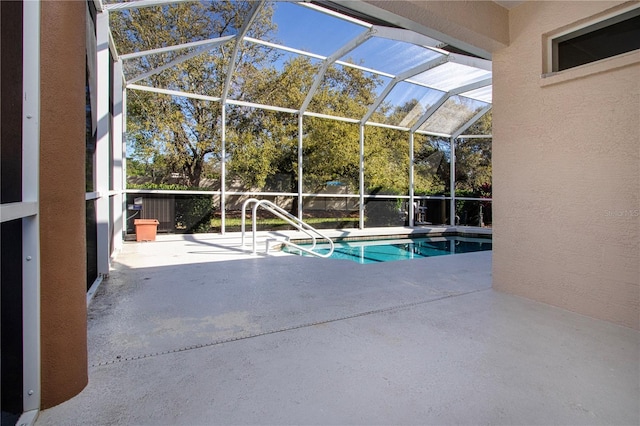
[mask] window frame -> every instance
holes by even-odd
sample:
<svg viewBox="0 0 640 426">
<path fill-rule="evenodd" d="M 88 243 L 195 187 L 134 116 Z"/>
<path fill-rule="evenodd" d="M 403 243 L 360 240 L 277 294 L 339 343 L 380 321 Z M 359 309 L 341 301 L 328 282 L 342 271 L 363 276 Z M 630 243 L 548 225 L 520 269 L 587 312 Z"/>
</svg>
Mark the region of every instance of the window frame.
<svg viewBox="0 0 640 426">
<path fill-rule="evenodd" d="M 559 73 L 567 72 L 578 68 L 590 66 L 594 64 L 620 57 L 624 55 L 629 55 L 640 51 L 640 49 L 636 49 L 620 54 L 615 55 L 562 70 L 558 70 L 559 59 L 558 56 L 558 47 L 560 43 L 564 42 L 621 22 L 634 17 L 640 15 L 640 4 L 634 2 L 633 4 L 626 4 L 621 7 L 610 9 L 602 13 L 554 31 L 545 35 L 543 45 L 545 49 L 543 53 L 543 77 Z"/>
</svg>

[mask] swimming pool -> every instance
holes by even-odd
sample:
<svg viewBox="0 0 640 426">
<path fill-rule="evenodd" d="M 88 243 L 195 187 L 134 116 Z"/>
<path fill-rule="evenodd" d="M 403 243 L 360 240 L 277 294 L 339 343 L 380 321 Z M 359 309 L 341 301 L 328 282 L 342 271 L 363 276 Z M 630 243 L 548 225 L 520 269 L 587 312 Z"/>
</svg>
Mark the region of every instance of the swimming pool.
<svg viewBox="0 0 640 426">
<path fill-rule="evenodd" d="M 488 238 L 478 238 L 455 236 L 435 237 L 392 239 L 336 242 L 334 252 L 330 258 L 348 260 L 363 264 L 398 261 L 445 255 L 492 250 L 492 240 Z M 323 253 L 328 253 L 328 244 L 317 244 L 316 251 Z M 300 255 L 300 251 L 285 246 L 282 251 Z M 310 247 L 310 245 L 301 244 L 302 247 Z"/>
</svg>

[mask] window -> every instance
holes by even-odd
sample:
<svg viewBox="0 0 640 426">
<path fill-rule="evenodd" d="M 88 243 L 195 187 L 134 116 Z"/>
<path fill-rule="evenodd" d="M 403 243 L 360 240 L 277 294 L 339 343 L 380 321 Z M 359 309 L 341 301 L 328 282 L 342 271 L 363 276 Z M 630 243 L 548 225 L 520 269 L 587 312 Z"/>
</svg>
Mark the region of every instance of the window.
<svg viewBox="0 0 640 426">
<path fill-rule="evenodd" d="M 552 72 L 561 71 L 604 59 L 632 51 L 640 49 L 640 8 L 636 8 L 630 11 L 575 29 L 571 30 L 551 39 L 552 63 Z"/>
</svg>

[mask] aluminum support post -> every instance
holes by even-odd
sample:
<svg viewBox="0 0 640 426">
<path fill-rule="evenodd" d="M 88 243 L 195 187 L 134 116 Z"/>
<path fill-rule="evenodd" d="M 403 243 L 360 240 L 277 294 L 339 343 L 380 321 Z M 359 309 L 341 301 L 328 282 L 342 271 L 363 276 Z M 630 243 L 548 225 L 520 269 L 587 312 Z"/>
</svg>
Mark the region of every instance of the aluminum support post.
<svg viewBox="0 0 640 426">
<path fill-rule="evenodd" d="M 40 408 L 41 396 L 40 298 L 40 262 L 39 217 L 37 208 L 35 214 L 22 218 L 22 276 L 23 382 L 23 418 L 32 417 L 35 421 L 35 416 Z M 41 6 L 39 1 L 25 1 L 23 5 L 23 105 L 22 131 L 23 139 L 22 168 L 22 203 L 29 202 L 39 204 L 40 106 L 40 10 Z"/>
<path fill-rule="evenodd" d="M 109 172 L 111 151 L 110 146 L 110 116 L 109 99 L 110 65 L 109 38 L 109 18 L 107 11 L 97 14 L 96 21 L 97 56 L 97 106 L 97 132 L 95 161 L 96 191 L 99 195 L 95 201 L 96 205 L 97 239 L 97 261 L 98 275 L 102 277 L 108 277 L 109 273 L 110 247 L 110 231 L 111 225 L 109 205 Z"/>
<path fill-rule="evenodd" d="M 360 127 L 359 156 L 359 201 L 359 229 L 364 229 L 365 221 L 364 191 L 364 131 L 364 124 L 361 124 Z"/>
<path fill-rule="evenodd" d="M 455 164 L 456 160 L 455 155 L 455 139 L 450 137 L 450 193 L 451 197 L 450 204 L 450 225 L 456 226 L 456 212 L 455 205 L 456 207 L 455 190 Z"/>
<path fill-rule="evenodd" d="M 303 164 L 302 166 L 303 160 L 303 114 L 298 114 L 298 151 L 297 155 L 298 159 L 298 200 L 298 219 L 302 221 L 303 207 Z"/>
<path fill-rule="evenodd" d="M 125 229 L 124 219 L 126 216 L 126 200 L 123 193 L 125 179 L 124 172 L 125 150 L 123 140 L 123 106 L 124 98 L 122 61 L 118 60 L 114 64 L 113 87 L 112 97 L 113 101 L 113 124 L 112 128 L 113 134 L 112 156 L 113 160 L 113 186 L 112 190 L 114 191 L 112 207 L 113 229 L 113 251 L 120 251 L 122 248 Z"/>
<path fill-rule="evenodd" d="M 409 132 L 409 158 L 410 162 L 409 167 L 409 197 L 408 214 L 409 218 L 408 222 L 410 227 L 414 227 L 414 219 L 415 215 L 414 202 L 414 132 Z"/>
<path fill-rule="evenodd" d="M 226 217 L 225 213 L 226 209 L 226 161 L 226 105 L 223 101 L 221 105 L 221 187 L 220 198 L 221 220 L 221 234 L 225 234 L 226 226 Z"/>
</svg>

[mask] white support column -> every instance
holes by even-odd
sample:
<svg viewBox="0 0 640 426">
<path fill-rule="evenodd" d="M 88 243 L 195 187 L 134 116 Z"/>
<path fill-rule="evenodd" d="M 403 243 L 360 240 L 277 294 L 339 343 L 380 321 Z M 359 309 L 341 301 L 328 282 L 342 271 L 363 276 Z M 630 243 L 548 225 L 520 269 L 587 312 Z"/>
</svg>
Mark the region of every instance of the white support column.
<svg viewBox="0 0 640 426">
<path fill-rule="evenodd" d="M 359 229 L 364 229 L 365 216 L 364 205 L 364 135 L 364 124 L 360 124 L 359 163 L 359 191 L 360 199 L 359 206 L 360 204 L 359 213 Z"/>
<path fill-rule="evenodd" d="M 34 418 L 40 408 L 41 394 L 40 304 L 40 258 L 39 217 L 37 213 L 22 219 L 22 264 L 23 274 L 22 283 L 23 319 L 23 414 L 21 419 Z M 22 136 L 23 149 L 22 158 L 22 202 L 39 203 L 40 103 L 40 1 L 24 1 L 23 6 L 23 101 Z"/>
<path fill-rule="evenodd" d="M 123 195 L 122 199 L 123 205 L 122 204 L 123 218 L 123 230 L 122 239 L 124 240 L 127 230 L 127 198 L 126 194 L 127 184 L 127 144 L 126 140 L 127 126 L 127 91 L 126 87 L 123 87 L 122 96 L 122 135 L 122 185 Z"/>
<path fill-rule="evenodd" d="M 113 142 L 112 146 L 113 170 L 113 186 L 112 190 L 118 192 L 113 197 L 112 213 L 113 223 L 113 251 L 120 251 L 122 248 L 124 233 L 124 218 L 126 214 L 126 207 L 123 195 L 124 183 L 123 165 L 125 160 L 123 137 L 124 95 L 122 71 L 122 61 L 118 60 L 114 65 L 113 88 L 112 98 L 114 103 L 113 108 Z"/>
<path fill-rule="evenodd" d="M 110 123 L 109 100 L 110 67 L 109 46 L 109 17 L 107 11 L 97 12 L 96 23 L 97 57 L 97 100 L 96 104 L 97 116 L 97 129 L 95 163 L 95 189 L 99 195 L 96 201 L 97 241 L 97 267 L 99 277 L 108 277 L 109 271 L 110 247 L 110 226 L 109 192 L 110 142 Z"/>
<path fill-rule="evenodd" d="M 225 201 L 226 195 L 226 105 L 223 101 L 221 104 L 221 189 L 220 198 L 221 220 L 221 234 L 225 234 L 226 226 L 226 214 L 225 216 L 226 205 Z"/>
<path fill-rule="evenodd" d="M 409 224 L 410 227 L 414 227 L 414 219 L 415 215 L 414 206 L 414 132 L 409 132 L 409 158 L 410 162 L 409 167 L 409 204 L 408 206 Z"/>
<path fill-rule="evenodd" d="M 450 137 L 450 192 L 451 196 L 450 205 L 450 225 L 455 226 L 456 224 L 456 219 L 455 202 L 456 204 L 455 195 L 455 164 L 456 160 L 455 153 L 455 139 Z"/>
<path fill-rule="evenodd" d="M 303 168 L 302 164 L 303 160 L 303 114 L 298 114 L 298 151 L 297 155 L 298 159 L 298 219 L 302 221 L 303 207 L 303 199 L 302 195 L 303 191 Z"/>
</svg>

